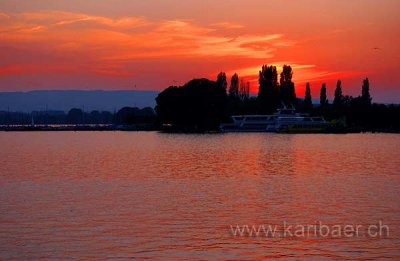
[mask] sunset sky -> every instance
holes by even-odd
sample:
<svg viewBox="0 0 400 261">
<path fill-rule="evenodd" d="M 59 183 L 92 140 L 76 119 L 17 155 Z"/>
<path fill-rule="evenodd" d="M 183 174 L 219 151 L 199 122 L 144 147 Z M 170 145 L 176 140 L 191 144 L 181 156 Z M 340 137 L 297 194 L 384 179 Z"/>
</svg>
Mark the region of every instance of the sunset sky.
<svg viewBox="0 0 400 261">
<path fill-rule="evenodd" d="M 252 91 L 256 93 L 258 72 L 262 64 L 291 64 L 294 69 L 294 79 L 298 96 L 304 96 L 304 83 L 310 81 L 314 98 L 319 97 L 319 89 L 323 81 L 328 84 L 328 94 L 332 96 L 337 78 L 342 80 L 345 94 L 359 95 L 363 78 L 369 77 L 371 84 L 371 93 L 375 101 L 386 102 L 400 102 L 400 14 L 400 0 L 394 0 L 168 0 L 0 0 L 0 91 L 23 91 L 41 89 L 102 89 L 106 90 L 135 89 L 160 90 L 170 85 L 182 84 L 193 78 L 207 77 L 213 79 L 221 71 L 225 71 L 229 78 L 234 72 L 252 82 Z"/>
</svg>

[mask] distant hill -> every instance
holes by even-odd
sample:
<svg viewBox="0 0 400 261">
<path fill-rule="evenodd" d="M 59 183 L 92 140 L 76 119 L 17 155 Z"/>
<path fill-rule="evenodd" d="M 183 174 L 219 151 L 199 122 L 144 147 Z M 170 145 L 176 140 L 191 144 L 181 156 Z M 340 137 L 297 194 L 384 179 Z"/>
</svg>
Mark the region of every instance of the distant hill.
<svg viewBox="0 0 400 261">
<path fill-rule="evenodd" d="M 126 90 L 114 91 L 104 91 L 98 90 L 94 91 L 74 90 L 42 90 L 40 91 L 18 92 L 0 92 L 0 111 L 5 110 L 15 111 L 26 112 L 46 110 L 61 110 L 67 112 L 72 108 L 82 108 L 86 111 L 98 110 L 103 111 L 114 111 L 126 106 L 143 108 L 144 107 L 155 107 L 155 99 L 159 92 L 159 91 Z"/>
</svg>

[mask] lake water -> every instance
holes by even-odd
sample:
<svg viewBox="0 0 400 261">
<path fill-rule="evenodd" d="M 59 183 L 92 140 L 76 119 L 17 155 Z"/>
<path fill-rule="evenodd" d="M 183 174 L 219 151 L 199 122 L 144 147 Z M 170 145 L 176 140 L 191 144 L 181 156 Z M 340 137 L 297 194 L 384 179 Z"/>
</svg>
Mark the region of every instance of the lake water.
<svg viewBox="0 0 400 261">
<path fill-rule="evenodd" d="M 0 133 L 0 259 L 63 259 L 67 258 L 186 259 L 263 259 L 270 258 L 361 259 L 400 258 L 400 135 L 390 134 L 307 135 L 247 134 L 185 135 L 150 132 L 39 132 L 13 133 Z M 254 236 L 236 234 L 230 227 L 278 225 L 281 229 L 284 224 L 301 225 L 324 224 L 331 228 L 335 225 L 357 225 L 363 228 L 359 235 L 347 236 L 302 235 Z M 380 223 L 387 225 L 391 232 L 376 237 L 366 233 L 365 228 Z"/>
</svg>

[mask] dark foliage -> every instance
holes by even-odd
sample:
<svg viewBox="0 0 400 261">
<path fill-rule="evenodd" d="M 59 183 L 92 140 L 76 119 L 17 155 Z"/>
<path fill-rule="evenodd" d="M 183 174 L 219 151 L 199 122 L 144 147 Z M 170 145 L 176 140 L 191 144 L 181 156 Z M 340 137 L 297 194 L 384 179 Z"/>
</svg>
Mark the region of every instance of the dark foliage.
<svg viewBox="0 0 400 261">
<path fill-rule="evenodd" d="M 239 78 L 237 74 L 235 73 L 232 77 L 231 84 L 229 92 L 228 101 L 228 107 L 227 111 L 230 115 L 243 113 L 243 112 L 248 109 L 245 109 L 249 103 L 250 95 L 250 82 L 245 82 L 242 78 L 240 81 L 240 87 L 239 84 Z M 256 107 L 255 109 L 255 113 L 257 111 Z"/>
<path fill-rule="evenodd" d="M 176 130 L 185 131 L 200 131 L 215 130 L 219 128 L 220 122 L 227 118 L 227 114 L 226 110 L 227 106 L 227 98 L 226 91 L 216 82 L 204 79 L 194 79 L 181 87 L 171 86 L 160 93 L 156 99 L 157 104 L 156 109 L 159 124 L 172 124 Z"/>
<path fill-rule="evenodd" d="M 239 79 L 238 74 L 235 73 L 232 77 L 231 80 L 231 84 L 229 90 L 229 96 L 230 98 L 235 99 L 239 97 Z"/>
<path fill-rule="evenodd" d="M 371 98 L 369 90 L 369 81 L 367 77 L 363 82 L 362 89 L 362 93 L 361 97 L 362 103 L 366 106 L 371 105 L 372 98 Z"/>
<path fill-rule="evenodd" d="M 221 89 L 226 93 L 227 89 L 227 80 L 225 72 L 220 72 L 222 73 L 219 73 L 217 77 L 216 86 Z"/>
<path fill-rule="evenodd" d="M 282 104 L 287 107 L 293 107 L 293 108 L 297 105 L 297 101 L 296 97 L 295 88 L 294 84 L 292 80 L 293 73 L 292 69 L 290 65 L 284 65 L 280 77 L 280 93 Z"/>
<path fill-rule="evenodd" d="M 275 111 L 280 105 L 279 93 L 278 78 L 276 66 L 263 65 L 261 71 L 259 71 L 259 90 L 258 94 L 259 110 L 260 113 L 271 113 Z"/>
<path fill-rule="evenodd" d="M 148 107 L 141 109 L 134 107 L 125 107 L 121 109 L 115 114 L 114 121 L 114 123 L 120 125 L 146 124 L 154 123 L 155 119 L 155 114 L 152 108 Z"/>
<path fill-rule="evenodd" d="M 304 102 L 304 111 L 309 113 L 311 112 L 313 108 L 311 92 L 310 85 L 308 82 L 306 85 L 305 97 Z"/>
<path fill-rule="evenodd" d="M 344 98 L 341 85 L 341 80 L 338 80 L 337 83 L 336 88 L 334 94 L 334 96 L 333 105 L 338 109 L 342 106 L 344 102 Z"/>
<path fill-rule="evenodd" d="M 75 108 L 73 108 L 68 112 L 67 117 L 67 122 L 73 124 L 83 124 L 85 119 L 84 116 L 83 111 L 81 109 Z"/>
<path fill-rule="evenodd" d="M 250 87 L 249 83 L 239 79 L 237 74 L 233 75 L 229 89 L 229 97 L 226 92 L 227 86 L 225 73 L 220 73 L 215 82 L 207 79 L 195 79 L 180 87 L 171 86 L 160 93 L 156 99 L 157 104 L 156 108 L 157 116 L 152 108 L 141 109 L 130 107 L 122 108 L 116 113 L 94 111 L 86 112 L 78 108 L 71 109 L 67 114 L 62 111 L 35 111 L 31 113 L 10 112 L 0 111 L 0 125 L 30 125 L 33 119 L 35 124 L 47 125 L 52 124 L 110 124 L 123 125 L 152 124 L 156 123 L 160 126 L 172 125 L 175 131 L 199 132 L 217 130 L 221 122 L 229 120 L 229 115 L 266 114 L 274 113 L 281 106 L 294 107 L 300 111 L 307 112 L 313 115 L 321 115 L 334 126 L 345 131 L 400 131 L 400 105 L 373 104 L 370 94 L 370 84 L 368 78 L 363 80 L 360 96 L 354 97 L 343 94 L 341 80 L 337 82 L 333 104 L 328 104 L 326 84 L 322 85 L 320 92 L 320 106 L 313 106 L 310 86 L 307 82 L 304 100 L 297 99 L 292 78 L 293 73 L 291 67 L 285 65 L 280 76 L 280 84 L 278 84 L 278 74 L 275 66 L 263 65 L 259 75 L 259 88 L 258 97 L 251 97 L 249 91 Z"/>
<path fill-rule="evenodd" d="M 323 83 L 320 91 L 320 106 L 321 108 L 325 108 L 328 104 L 327 93 L 326 85 L 327 84 Z"/>
<path fill-rule="evenodd" d="M 239 92 L 239 98 L 243 101 L 247 99 L 249 99 L 250 95 L 250 84 L 249 82 L 245 82 L 242 78 L 240 85 Z"/>
<path fill-rule="evenodd" d="M 380 130 L 385 131 L 400 131 L 400 107 L 394 105 L 388 106 L 380 104 L 371 104 L 370 88 L 368 78 L 363 81 L 361 96 L 353 97 L 343 94 L 342 84 L 339 79 L 336 86 L 334 100 L 331 106 L 328 101 L 326 84 L 322 85 L 320 92 L 320 106 L 313 106 L 310 86 L 307 82 L 304 100 L 297 99 L 294 84 L 292 80 L 293 71 L 290 66 L 285 65 L 280 76 L 280 85 L 278 83 L 276 66 L 263 65 L 259 74 L 259 88 L 258 97 L 249 97 L 249 83 L 239 80 L 238 74 L 234 74 L 231 80 L 228 97 L 225 92 L 226 80 L 225 73 L 219 73 L 216 83 L 205 79 L 195 79 L 181 87 L 172 86 L 163 91 L 157 98 L 157 105 L 156 109 L 160 124 L 170 124 L 180 131 L 204 131 L 217 129 L 220 123 L 226 120 L 228 115 L 265 114 L 274 113 L 280 106 L 293 107 L 300 111 L 307 112 L 313 115 L 321 115 L 335 127 L 345 130 L 366 131 Z"/>
<path fill-rule="evenodd" d="M 153 109 L 149 107 L 142 109 L 125 107 L 115 114 L 107 111 L 99 111 L 83 112 L 82 109 L 74 108 L 70 110 L 67 114 L 63 111 L 34 111 L 30 113 L 0 111 L 0 125 L 28 125 L 32 124 L 32 120 L 35 125 L 43 125 L 66 124 L 81 125 L 90 124 L 94 125 L 101 124 L 119 124 L 121 125 L 142 123 L 151 124 L 155 123 L 155 113 Z"/>
</svg>

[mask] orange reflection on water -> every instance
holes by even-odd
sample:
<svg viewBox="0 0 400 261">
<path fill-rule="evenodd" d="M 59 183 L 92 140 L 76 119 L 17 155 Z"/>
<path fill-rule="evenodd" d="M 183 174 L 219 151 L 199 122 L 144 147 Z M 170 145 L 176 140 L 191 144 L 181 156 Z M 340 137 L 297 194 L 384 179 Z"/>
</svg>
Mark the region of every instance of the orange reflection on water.
<svg viewBox="0 0 400 261">
<path fill-rule="evenodd" d="M 257 259 L 290 257 L 295 259 L 309 257 L 336 259 L 398 257 L 400 206 L 398 200 L 400 179 L 397 171 L 400 164 L 400 157 L 394 152 L 400 145 L 399 135 L 379 134 L 332 135 L 225 134 L 217 135 L 177 135 L 152 132 L 42 132 L 38 133 L 1 133 L 0 198 L 0 257 L 21 259 L 46 257 L 52 259 L 75 257 L 80 258 L 97 258 L 206 259 Z M 380 220 L 391 226 L 391 236 L 385 239 L 359 238 L 272 238 L 232 237 L 229 225 L 294 224 L 315 224 L 316 220 L 328 224 L 372 224 Z"/>
</svg>

